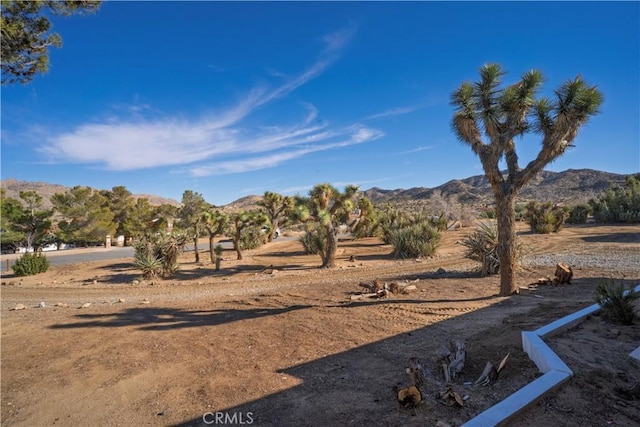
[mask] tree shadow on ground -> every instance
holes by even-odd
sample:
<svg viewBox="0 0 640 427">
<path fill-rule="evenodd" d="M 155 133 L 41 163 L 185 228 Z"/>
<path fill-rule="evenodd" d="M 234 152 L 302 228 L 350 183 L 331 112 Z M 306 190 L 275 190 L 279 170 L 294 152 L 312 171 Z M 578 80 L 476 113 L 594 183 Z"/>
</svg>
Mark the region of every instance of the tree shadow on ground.
<svg viewBox="0 0 640 427">
<path fill-rule="evenodd" d="M 282 308 L 221 309 L 213 310 L 185 310 L 170 308 L 140 307 L 130 308 L 116 313 L 101 313 L 79 314 L 74 317 L 84 321 L 72 323 L 51 325 L 50 329 L 100 328 L 138 326 L 140 330 L 149 331 L 157 331 L 206 326 L 212 326 L 268 316 L 272 316 L 312 307 L 308 305 L 296 305 Z"/>
<path fill-rule="evenodd" d="M 612 233 L 608 234 L 601 235 L 595 236 L 590 236 L 582 237 L 581 239 L 586 242 L 597 243 L 609 242 L 612 243 L 640 243 L 640 233 Z"/>
<path fill-rule="evenodd" d="M 601 278 L 585 278 L 569 286 L 575 298 L 562 297 L 562 305 L 553 287 L 547 287 L 539 292 L 545 297 L 513 296 L 505 299 L 488 296 L 477 299 L 496 299 L 496 303 L 474 311 L 462 314 L 383 339 L 357 346 L 351 349 L 278 369 L 276 373 L 298 379 L 297 385 L 228 407 L 204 406 L 201 412 L 173 427 L 204 427 L 218 415 L 237 420 L 251 418 L 252 424 L 264 427 L 345 425 L 370 426 L 413 426 L 436 425 L 439 420 L 451 425 L 461 425 L 492 405 L 500 401 L 540 376 L 540 372 L 521 349 L 521 331 L 534 330 L 550 322 L 590 305 L 589 291 Z M 453 382 L 454 391 L 468 395 L 463 407 L 447 407 L 433 396 L 447 387 L 437 371 L 437 349 L 454 338 L 463 340 L 467 347 L 467 357 L 462 376 Z M 414 410 L 399 408 L 393 386 L 405 387 L 409 380 L 405 371 L 409 357 L 420 357 L 428 373 L 423 403 Z M 467 385 L 478 378 L 488 361 L 496 363 L 509 352 L 509 361 L 495 384 L 488 387 Z M 423 304 L 458 301 L 405 300 L 396 302 Z M 345 310 L 369 303 L 344 306 Z M 381 300 L 372 304 L 390 304 L 390 301 Z"/>
</svg>

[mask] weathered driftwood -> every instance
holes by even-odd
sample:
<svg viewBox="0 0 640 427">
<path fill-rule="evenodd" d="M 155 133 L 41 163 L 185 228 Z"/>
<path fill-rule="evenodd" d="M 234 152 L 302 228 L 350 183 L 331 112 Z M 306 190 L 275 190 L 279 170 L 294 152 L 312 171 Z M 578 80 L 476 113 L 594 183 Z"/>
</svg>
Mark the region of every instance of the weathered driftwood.
<svg viewBox="0 0 640 427">
<path fill-rule="evenodd" d="M 561 262 L 559 262 L 556 267 L 554 283 L 559 285 L 564 284 L 570 284 L 573 274 L 571 267 Z"/>
<path fill-rule="evenodd" d="M 415 357 L 411 357 L 408 362 L 408 367 L 406 371 L 409 376 L 410 384 L 414 385 L 420 389 L 424 386 L 425 382 L 425 373 L 423 365 L 420 359 Z"/>
<path fill-rule="evenodd" d="M 414 385 L 410 385 L 409 387 L 397 389 L 397 400 L 399 404 L 403 407 L 408 408 L 414 408 L 421 403 L 423 399 L 422 394 L 418 388 Z"/>
<path fill-rule="evenodd" d="M 466 355 L 466 351 L 464 342 L 457 340 L 453 340 L 448 347 L 443 345 L 439 347 L 437 352 L 438 354 L 440 367 L 446 384 L 450 383 L 460 374 L 464 367 Z"/>
<path fill-rule="evenodd" d="M 360 282 L 359 286 L 363 288 L 365 292 L 360 294 L 352 295 L 350 300 L 357 300 L 367 298 L 380 298 L 387 297 L 393 294 L 399 294 L 401 293 L 406 294 L 417 290 L 416 285 L 401 285 L 395 282 L 389 283 L 383 283 L 376 279 L 372 282 Z"/>
<path fill-rule="evenodd" d="M 497 368 L 490 362 L 487 362 L 483 371 L 480 377 L 476 380 L 475 384 L 485 386 L 497 380 L 499 376 L 499 373 L 503 370 L 510 355 L 508 352 L 507 354 L 500 362 Z"/>
<path fill-rule="evenodd" d="M 452 406 L 457 405 L 460 407 L 464 406 L 464 399 L 457 393 L 453 389 L 453 385 L 449 384 L 444 391 L 439 393 L 438 397 L 442 403 L 448 406 Z"/>
</svg>

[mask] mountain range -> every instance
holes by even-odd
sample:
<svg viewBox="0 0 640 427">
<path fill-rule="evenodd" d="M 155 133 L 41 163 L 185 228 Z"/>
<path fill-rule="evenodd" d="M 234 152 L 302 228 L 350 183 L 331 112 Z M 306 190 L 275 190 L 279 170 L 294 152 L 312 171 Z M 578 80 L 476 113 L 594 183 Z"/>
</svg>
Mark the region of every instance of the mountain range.
<svg viewBox="0 0 640 427">
<path fill-rule="evenodd" d="M 519 192 L 519 201 L 524 202 L 531 200 L 570 204 L 587 201 L 596 197 L 612 185 L 622 185 L 628 175 L 612 173 L 589 169 L 571 169 L 561 172 L 542 171 Z M 376 187 L 363 191 L 363 194 L 376 204 L 391 203 L 415 208 L 427 204 L 437 198 L 473 206 L 486 206 L 492 203 L 493 197 L 489 183 L 484 175 L 477 175 L 464 179 L 452 180 L 434 188 L 419 187 L 389 190 Z M 0 180 L 0 185 L 6 192 L 6 196 L 17 198 L 20 191 L 32 190 L 43 196 L 45 209 L 51 206 L 49 199 L 53 194 L 66 192 L 70 187 L 50 183 L 19 181 L 12 179 Z M 254 207 L 257 201 L 261 199 L 261 195 L 243 197 L 222 207 L 229 211 Z M 152 205 L 167 203 L 178 206 L 181 202 L 160 196 L 145 194 L 138 194 L 133 197 L 147 197 Z"/>
</svg>

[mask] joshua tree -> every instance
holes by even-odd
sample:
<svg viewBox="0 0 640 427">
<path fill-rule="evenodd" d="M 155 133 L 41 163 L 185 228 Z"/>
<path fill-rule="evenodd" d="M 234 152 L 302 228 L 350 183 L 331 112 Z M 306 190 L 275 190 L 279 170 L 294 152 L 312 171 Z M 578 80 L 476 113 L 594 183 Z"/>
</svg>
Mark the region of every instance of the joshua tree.
<svg viewBox="0 0 640 427">
<path fill-rule="evenodd" d="M 233 223 L 233 240 L 234 248 L 236 251 L 238 260 L 242 260 L 242 242 L 243 232 L 250 227 L 261 227 L 268 222 L 267 216 L 261 211 L 254 210 L 250 211 L 243 210 L 233 215 L 231 219 Z"/>
<path fill-rule="evenodd" d="M 258 205 L 265 209 L 271 223 L 271 230 L 268 237 L 268 241 L 272 241 L 275 233 L 279 226 L 284 224 L 294 205 L 294 198 L 289 196 L 284 196 L 277 193 L 266 191 L 262 200 L 258 202 Z"/>
<path fill-rule="evenodd" d="M 211 261 L 213 264 L 219 256 L 215 252 L 214 240 L 216 236 L 225 232 L 229 219 L 228 215 L 211 207 L 210 209 L 206 210 L 202 213 L 202 222 L 208 233 L 209 237 L 209 249 Z"/>
<path fill-rule="evenodd" d="M 602 93 L 594 86 L 590 86 L 579 76 L 566 82 L 555 91 L 555 99 L 535 98 L 544 80 L 540 71 L 532 70 L 524 73 L 519 81 L 507 87 L 500 88 L 504 72 L 499 64 L 487 64 L 480 67 L 480 82 L 464 82 L 452 93 L 451 102 L 456 108 L 452 121 L 452 128 L 462 142 L 468 144 L 480 159 L 495 197 L 499 242 L 497 251 L 500 265 L 500 295 L 510 295 L 516 291 L 516 262 L 515 199 L 520 189 L 553 160 L 562 155 L 576 137 L 580 128 L 594 115 L 598 113 L 603 100 Z M 524 169 L 519 166 L 515 143 L 516 138 L 529 132 L 539 133 L 542 138 L 542 147 L 537 156 Z M 503 159 L 506 163 L 507 173 L 500 172 L 499 165 Z"/>
<path fill-rule="evenodd" d="M 322 242 L 327 246 L 320 251 L 322 258 L 322 268 L 328 268 L 335 267 L 335 257 L 337 250 L 337 223 L 341 220 L 346 220 L 350 212 L 354 206 L 354 198 L 359 188 L 353 185 L 347 186 L 344 193 L 340 192 L 328 183 L 316 185 L 310 192 L 310 197 L 301 201 L 294 213 L 294 217 L 303 222 L 314 222 L 322 227 L 326 236 L 326 240 Z"/>
</svg>

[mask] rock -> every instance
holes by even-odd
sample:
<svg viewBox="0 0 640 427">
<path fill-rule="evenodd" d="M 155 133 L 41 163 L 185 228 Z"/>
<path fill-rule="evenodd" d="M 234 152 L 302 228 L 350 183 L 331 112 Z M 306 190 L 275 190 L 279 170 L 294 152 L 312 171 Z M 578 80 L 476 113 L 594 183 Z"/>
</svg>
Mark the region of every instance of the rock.
<svg viewBox="0 0 640 427">
<path fill-rule="evenodd" d="M 138 280 L 133 280 L 132 284 L 135 285 L 139 285 L 140 283 L 140 281 Z"/>
<path fill-rule="evenodd" d="M 39 304 L 39 308 L 45 308 L 46 304 L 45 306 L 45 302 L 40 302 Z"/>
<path fill-rule="evenodd" d="M 11 310 L 25 310 L 26 308 L 27 307 L 23 304 L 20 303 L 16 304 L 14 308 Z"/>
<path fill-rule="evenodd" d="M 436 274 L 445 274 L 446 272 L 447 271 L 443 268 L 439 268 L 436 272 Z"/>
<path fill-rule="evenodd" d="M 95 285 L 99 282 L 98 281 L 94 279 L 92 283 Z"/>
<path fill-rule="evenodd" d="M 88 302 L 84 304 L 79 308 L 87 308 L 91 306 L 91 304 L 92 303 Z"/>
<path fill-rule="evenodd" d="M 146 299 L 145 299 L 140 303 L 145 304 L 150 304 L 150 301 Z"/>
<path fill-rule="evenodd" d="M 68 304 L 60 302 L 59 302 L 55 304 L 55 307 L 60 307 L 65 308 L 63 307 L 68 307 Z"/>
<path fill-rule="evenodd" d="M 125 303 L 126 301 L 125 299 L 121 298 L 117 301 L 120 303 Z"/>
</svg>

